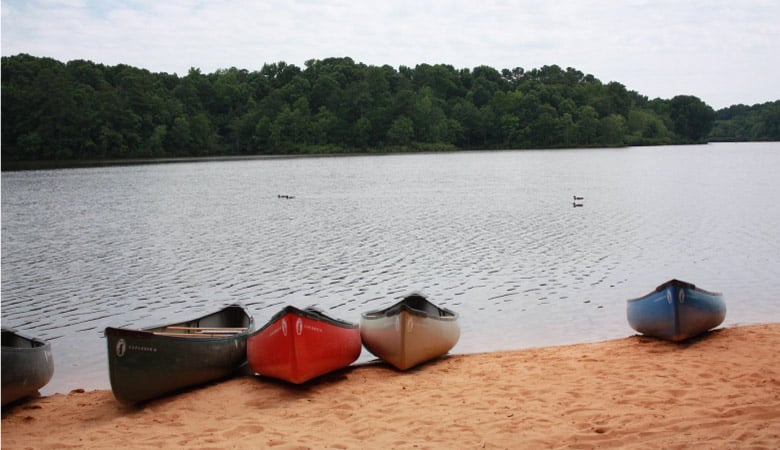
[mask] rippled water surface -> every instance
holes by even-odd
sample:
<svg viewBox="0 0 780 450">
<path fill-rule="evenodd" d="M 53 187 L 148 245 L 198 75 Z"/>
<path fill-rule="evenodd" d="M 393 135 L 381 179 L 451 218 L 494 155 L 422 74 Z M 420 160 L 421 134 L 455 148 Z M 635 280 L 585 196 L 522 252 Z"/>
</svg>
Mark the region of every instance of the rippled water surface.
<svg viewBox="0 0 780 450">
<path fill-rule="evenodd" d="M 361 312 L 386 306 L 415 291 L 462 314 L 462 336 L 453 353 L 467 353 L 601 340 L 632 335 L 625 318 L 625 299 L 643 295 L 672 276 L 725 294 L 728 308 L 725 325 L 780 321 L 780 143 L 615 149 L 482 152 L 207 162 L 2 173 L 2 324 L 53 341 L 56 375 L 44 393 L 66 392 L 74 388 L 109 388 L 103 330 L 107 325 L 139 327 L 194 317 L 233 302 L 244 303 L 260 326 L 285 305 L 317 305 L 335 317 L 357 322 Z M 582 207 L 573 207 L 573 195 L 583 196 Z M 364 349 L 361 361 L 372 358 Z"/>
</svg>

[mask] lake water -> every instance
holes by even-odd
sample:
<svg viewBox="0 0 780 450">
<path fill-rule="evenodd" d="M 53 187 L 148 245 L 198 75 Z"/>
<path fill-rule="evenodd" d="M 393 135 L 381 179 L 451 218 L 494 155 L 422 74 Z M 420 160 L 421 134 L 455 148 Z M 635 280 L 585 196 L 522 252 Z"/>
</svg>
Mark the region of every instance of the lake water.
<svg viewBox="0 0 780 450">
<path fill-rule="evenodd" d="M 147 326 L 196 316 L 234 302 L 244 303 L 260 326 L 285 305 L 317 305 L 332 316 L 357 322 L 361 312 L 386 306 L 415 291 L 461 314 L 462 336 L 453 353 L 469 353 L 605 340 L 633 335 L 625 317 L 625 300 L 645 294 L 672 277 L 725 293 L 728 309 L 725 325 L 780 322 L 780 142 L 616 149 L 478 152 L 203 162 L 2 173 L 2 324 L 53 341 L 55 377 L 42 393 L 66 392 L 74 388 L 109 388 L 104 331 L 105 326 Z M 583 196 L 582 207 L 573 207 L 573 195 Z M 364 350 L 361 362 L 373 358 Z"/>
</svg>

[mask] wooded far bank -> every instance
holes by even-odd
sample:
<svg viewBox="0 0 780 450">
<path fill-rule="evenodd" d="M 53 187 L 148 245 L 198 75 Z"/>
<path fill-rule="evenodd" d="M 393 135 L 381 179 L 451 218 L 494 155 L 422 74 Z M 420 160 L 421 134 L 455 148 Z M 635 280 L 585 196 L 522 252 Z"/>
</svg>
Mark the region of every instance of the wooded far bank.
<svg viewBox="0 0 780 450">
<path fill-rule="evenodd" d="M 498 70 L 487 66 L 459 70 L 449 65 L 420 64 L 415 67 L 368 66 L 346 57 L 307 61 L 303 69 L 283 62 L 265 64 L 259 72 L 232 68 L 205 74 L 194 68 L 185 76 L 153 72 L 125 65 L 108 66 L 78 59 L 65 63 L 49 58 L 22 54 L 2 58 L 2 161 L 51 161 L 255 155 L 457 150 L 462 149 L 557 148 L 698 143 L 710 141 L 780 140 L 780 100 L 752 106 L 736 105 L 717 111 L 695 96 L 679 95 L 671 99 L 650 99 L 614 81 L 606 83 L 572 68 L 563 69 L 555 65 L 528 70 L 520 68 Z"/>
</svg>

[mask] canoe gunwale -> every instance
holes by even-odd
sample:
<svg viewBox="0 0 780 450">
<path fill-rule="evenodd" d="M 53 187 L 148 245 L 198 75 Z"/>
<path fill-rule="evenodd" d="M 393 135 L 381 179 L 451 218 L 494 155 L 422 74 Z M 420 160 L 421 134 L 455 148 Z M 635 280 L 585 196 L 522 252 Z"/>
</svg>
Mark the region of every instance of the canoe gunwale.
<svg viewBox="0 0 780 450">
<path fill-rule="evenodd" d="M 359 328 L 359 324 L 340 319 L 336 319 L 313 307 L 309 307 L 302 309 L 289 305 L 273 315 L 262 327 L 250 333 L 253 335 L 259 334 L 277 322 L 282 318 L 288 314 L 292 314 L 315 321 L 322 322 L 344 329 L 352 329 Z"/>
<path fill-rule="evenodd" d="M 104 334 L 106 337 L 110 329 L 114 333 L 119 332 L 123 334 L 142 336 L 153 336 L 157 338 L 174 339 L 178 340 L 185 339 L 189 340 L 188 337 L 169 335 L 162 333 L 169 327 L 186 326 L 194 322 L 198 322 L 204 319 L 221 315 L 230 309 L 240 309 L 246 320 L 246 324 L 242 323 L 240 327 L 245 329 L 238 333 L 234 333 L 229 336 L 210 336 L 206 337 L 199 335 L 198 341 L 225 340 L 231 340 L 237 337 L 246 336 L 254 330 L 254 320 L 252 316 L 247 313 L 245 307 L 237 302 L 223 307 L 218 310 L 196 317 L 186 320 L 146 327 L 137 329 L 125 327 L 106 327 Z"/>
<path fill-rule="evenodd" d="M 652 291 L 639 297 L 628 299 L 627 302 L 634 302 L 644 300 L 649 296 L 659 292 L 662 292 L 671 287 L 676 287 L 696 291 L 713 296 L 722 296 L 724 295 L 720 292 L 709 291 L 696 286 L 692 283 L 687 282 L 675 279 L 673 279 L 659 285 Z"/>
<path fill-rule="evenodd" d="M 424 296 L 417 294 L 413 294 L 406 297 L 402 300 L 386 308 L 366 312 L 361 314 L 362 320 L 379 320 L 390 317 L 398 316 L 404 311 L 416 316 L 435 320 L 450 321 L 457 321 L 459 317 L 458 313 L 447 308 L 438 306 L 427 300 Z M 411 302 L 422 303 L 425 307 L 425 309 L 416 308 Z"/>
<path fill-rule="evenodd" d="M 180 342 L 182 341 L 204 343 L 210 343 L 235 340 L 235 339 L 248 336 L 253 331 L 249 330 L 238 333 L 218 335 L 210 334 L 185 333 L 175 334 L 146 330 L 135 330 L 126 328 L 108 327 L 104 330 L 106 338 L 110 334 L 115 336 L 130 337 L 147 337 L 161 340 L 162 341 L 173 341 Z"/>
<path fill-rule="evenodd" d="M 12 335 L 15 340 L 20 340 L 29 344 L 24 346 L 14 345 L 2 345 L 2 351 L 40 351 L 42 347 L 51 347 L 50 343 L 39 338 L 28 335 L 13 328 L 2 328 L 1 333 L 4 335 Z"/>
</svg>

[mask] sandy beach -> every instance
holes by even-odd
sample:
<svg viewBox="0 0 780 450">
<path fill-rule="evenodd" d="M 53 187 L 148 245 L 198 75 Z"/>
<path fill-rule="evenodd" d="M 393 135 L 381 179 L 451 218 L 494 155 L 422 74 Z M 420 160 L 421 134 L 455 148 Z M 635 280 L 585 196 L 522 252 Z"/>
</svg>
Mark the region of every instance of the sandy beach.
<svg viewBox="0 0 780 450">
<path fill-rule="evenodd" d="M 599 343 L 446 357 L 403 373 L 377 363 L 365 364 L 325 376 L 300 387 L 246 374 L 150 402 L 142 407 L 126 407 L 117 402 L 110 391 L 73 390 L 70 394 L 38 398 L 2 411 L 2 449 L 122 448 L 196 448 L 200 449 L 311 448 L 668 448 L 727 448 L 776 449 L 780 444 L 780 323 L 720 329 L 680 345 L 639 336 Z"/>
</svg>

